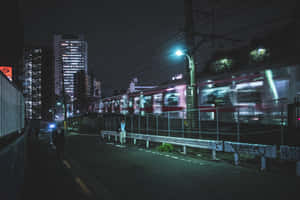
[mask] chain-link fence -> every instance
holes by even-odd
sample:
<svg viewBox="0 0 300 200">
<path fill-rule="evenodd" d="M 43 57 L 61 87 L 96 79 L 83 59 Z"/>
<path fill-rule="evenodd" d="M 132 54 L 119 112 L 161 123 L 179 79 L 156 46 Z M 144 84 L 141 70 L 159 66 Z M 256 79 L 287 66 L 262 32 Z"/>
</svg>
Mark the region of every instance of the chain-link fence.
<svg viewBox="0 0 300 200">
<path fill-rule="evenodd" d="M 276 102 L 272 104 L 264 105 L 264 112 L 261 112 L 261 108 L 253 106 L 219 107 L 203 108 L 191 110 L 173 111 L 159 114 L 147 113 L 143 115 L 122 115 L 104 114 L 103 117 L 103 129 L 117 131 L 120 124 L 121 119 L 124 118 L 126 122 L 126 127 L 127 131 L 136 133 L 177 137 L 184 137 L 232 141 L 258 143 L 271 144 L 284 144 L 287 130 L 287 104 Z"/>
</svg>

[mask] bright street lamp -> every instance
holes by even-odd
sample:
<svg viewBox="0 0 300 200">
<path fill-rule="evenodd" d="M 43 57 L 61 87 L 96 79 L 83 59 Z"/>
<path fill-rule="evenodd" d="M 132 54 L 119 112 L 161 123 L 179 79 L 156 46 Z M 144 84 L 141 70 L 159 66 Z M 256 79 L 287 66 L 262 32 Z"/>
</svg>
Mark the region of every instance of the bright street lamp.
<svg viewBox="0 0 300 200">
<path fill-rule="evenodd" d="M 175 53 L 176 56 L 181 56 L 185 54 L 181 51 L 181 50 L 177 50 Z"/>
<path fill-rule="evenodd" d="M 193 57 L 192 57 L 183 51 L 179 49 L 177 51 L 176 49 L 175 55 L 177 56 L 181 56 L 185 55 L 187 57 L 189 66 L 190 78 L 190 84 L 188 85 L 192 86 L 196 86 L 195 75 L 195 66 Z"/>
</svg>

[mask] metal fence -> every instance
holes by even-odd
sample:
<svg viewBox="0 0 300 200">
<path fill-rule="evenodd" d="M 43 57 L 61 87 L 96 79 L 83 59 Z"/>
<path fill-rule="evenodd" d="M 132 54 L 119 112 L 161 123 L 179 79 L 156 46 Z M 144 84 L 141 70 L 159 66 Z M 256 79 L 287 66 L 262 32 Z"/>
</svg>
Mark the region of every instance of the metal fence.
<svg viewBox="0 0 300 200">
<path fill-rule="evenodd" d="M 24 99 L 22 94 L 0 71 L 0 137 L 4 136 L 11 133 L 18 131 L 24 128 Z"/>
<path fill-rule="evenodd" d="M 191 110 L 173 111 L 159 114 L 147 113 L 143 115 L 123 115 L 104 114 L 104 130 L 111 130 L 116 131 L 119 126 L 121 118 L 124 118 L 126 122 L 126 129 L 130 132 L 166 136 L 195 138 L 231 141 L 257 143 L 266 144 L 285 144 L 285 137 L 287 130 L 287 104 L 277 103 L 269 107 L 269 112 L 261 113 L 254 107 L 227 107 L 203 108 Z"/>
</svg>

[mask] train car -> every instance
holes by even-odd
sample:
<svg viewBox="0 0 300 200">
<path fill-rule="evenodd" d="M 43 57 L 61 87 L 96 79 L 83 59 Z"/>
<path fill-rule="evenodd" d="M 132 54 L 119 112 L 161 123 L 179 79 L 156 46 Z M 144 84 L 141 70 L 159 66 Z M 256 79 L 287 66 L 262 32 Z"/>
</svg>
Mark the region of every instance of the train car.
<svg viewBox="0 0 300 200">
<path fill-rule="evenodd" d="M 137 114 L 141 113 L 142 115 L 146 113 L 161 114 L 165 112 L 172 111 L 177 111 L 182 110 L 186 108 L 185 97 L 186 84 L 171 84 L 170 85 L 166 85 L 152 89 L 139 92 L 132 93 L 124 95 L 124 105 L 121 107 L 129 112 L 126 113 Z"/>
<path fill-rule="evenodd" d="M 239 119 L 248 120 L 266 120 L 271 119 L 278 122 L 287 115 L 286 104 L 292 99 L 291 94 L 295 94 L 300 91 L 298 87 L 300 82 L 294 74 L 299 73 L 299 66 L 284 67 L 273 69 L 264 69 L 254 72 L 252 71 L 233 74 L 225 74 L 214 76 L 199 78 L 197 85 L 198 108 L 200 112 L 205 113 L 200 116 L 208 120 L 215 120 L 216 107 L 218 107 L 218 111 L 222 113 L 219 117 L 224 120 L 235 120 Z M 103 100 L 104 106 L 103 112 L 107 112 L 127 114 L 140 114 L 151 113 L 160 115 L 169 112 L 178 111 L 178 117 L 185 117 L 182 111 L 186 109 L 186 84 L 181 80 L 150 89 L 140 92 L 130 93 L 108 98 Z"/>
</svg>

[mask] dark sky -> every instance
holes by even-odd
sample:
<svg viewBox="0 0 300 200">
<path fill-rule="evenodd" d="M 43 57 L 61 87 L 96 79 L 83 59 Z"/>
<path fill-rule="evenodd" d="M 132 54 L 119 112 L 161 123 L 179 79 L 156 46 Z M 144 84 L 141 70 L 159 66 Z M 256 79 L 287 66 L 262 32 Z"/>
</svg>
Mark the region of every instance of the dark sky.
<svg viewBox="0 0 300 200">
<path fill-rule="evenodd" d="M 181 31 L 184 25 L 183 0 L 151 0 L 146 1 L 136 0 L 124 1 L 68 0 L 26 0 L 24 7 L 25 43 L 52 44 L 53 33 L 84 33 L 88 42 L 89 62 L 88 67 L 102 83 L 103 94 L 110 95 L 113 89 L 127 88 L 131 79 L 137 75 L 140 82 L 146 84 L 155 84 L 170 79 L 172 75 L 184 72 L 184 60 L 174 60 L 169 56 L 173 47 L 182 44 L 183 35 Z M 281 19 L 290 14 L 295 5 L 295 0 L 271 0 L 254 0 L 250 1 L 242 0 L 217 0 L 216 13 L 216 33 L 223 34 L 248 42 L 251 37 L 271 26 L 264 22 L 277 18 Z M 213 49 L 210 43 L 203 46 L 196 61 L 200 63 L 208 57 L 212 50 L 234 45 L 225 41 L 218 41 Z M 211 29 L 211 18 L 195 13 L 195 26 L 197 31 L 210 33 Z M 202 11 L 211 11 L 213 0 L 196 0 L 193 7 Z M 285 21 L 276 22 L 276 24 L 286 23 Z"/>
<path fill-rule="evenodd" d="M 177 72 L 180 68 L 179 62 L 168 61 L 167 54 L 168 48 L 172 47 L 175 40 L 170 41 L 173 37 L 183 25 L 183 0 L 162 0 L 142 1 L 138 0 L 122 1 L 68 0 L 27 0 L 24 6 L 25 36 L 26 43 L 42 43 L 51 44 L 53 33 L 84 33 L 88 42 L 89 65 L 88 68 L 94 71 L 96 77 L 102 81 L 104 92 L 122 87 L 126 89 L 134 75 L 141 75 L 140 82 L 151 83 L 151 77 L 155 78 L 154 83 L 164 80 L 165 76 Z M 156 65 L 162 65 L 166 67 L 163 73 L 154 70 L 157 69 L 162 70 Z M 147 77 L 143 80 L 142 75 Z M 137 72 L 142 71 L 143 74 Z"/>
</svg>

